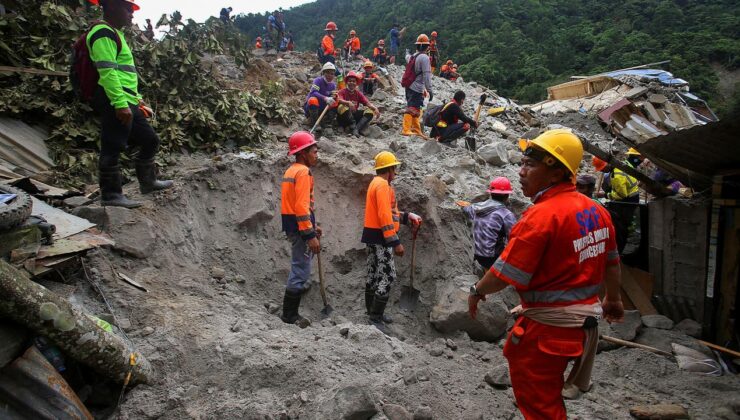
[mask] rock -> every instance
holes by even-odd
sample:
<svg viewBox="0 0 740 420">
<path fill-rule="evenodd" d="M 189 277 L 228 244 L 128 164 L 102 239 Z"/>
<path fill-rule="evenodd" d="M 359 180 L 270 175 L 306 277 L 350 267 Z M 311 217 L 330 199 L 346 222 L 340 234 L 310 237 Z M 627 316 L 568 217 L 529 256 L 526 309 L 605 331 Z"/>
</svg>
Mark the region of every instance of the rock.
<svg viewBox="0 0 740 420">
<path fill-rule="evenodd" d="M 674 324 L 672 320 L 663 315 L 655 314 L 657 315 L 648 315 L 642 316 L 642 322 L 646 327 L 651 328 L 656 328 L 669 330 L 673 328 Z"/>
<path fill-rule="evenodd" d="M 614 337 L 629 341 L 633 341 L 642 326 L 642 320 L 638 310 L 626 310 L 624 313 L 624 321 L 621 323 L 615 323 L 610 325 Z"/>
<path fill-rule="evenodd" d="M 661 420 L 674 419 L 687 419 L 689 418 L 687 410 L 680 405 L 670 404 L 658 404 L 656 405 L 646 405 L 634 406 L 630 408 L 630 414 L 637 419 Z"/>
<path fill-rule="evenodd" d="M 635 341 L 635 342 L 653 347 L 663 350 L 667 352 L 672 352 L 672 343 L 676 343 L 701 351 L 707 351 L 704 347 L 694 339 L 680 332 L 669 330 L 654 328 L 643 328 Z"/>
<path fill-rule="evenodd" d="M 446 339 L 445 342 L 446 346 L 450 349 L 454 351 L 457 350 L 458 347 L 456 343 L 451 339 Z"/>
<path fill-rule="evenodd" d="M 414 411 L 413 416 L 413 420 L 434 420 L 434 416 L 431 407 L 425 406 L 420 406 Z"/>
<path fill-rule="evenodd" d="M 518 151 L 516 151 L 510 150 L 512 151 L 508 151 L 508 157 L 509 163 L 517 165 L 521 163 L 522 157 L 522 153 Z"/>
<path fill-rule="evenodd" d="M 681 332 L 687 335 L 692 337 L 697 338 L 701 337 L 702 332 L 702 328 L 701 324 L 691 319 L 684 319 L 674 326 L 673 330 Z"/>
<path fill-rule="evenodd" d="M 388 98 L 388 94 L 384 91 L 380 89 L 379 89 L 375 91 L 374 91 L 372 96 L 372 100 L 375 101 L 382 101 L 387 99 Z"/>
<path fill-rule="evenodd" d="M 378 412 L 372 399 L 366 390 L 359 386 L 351 385 L 339 390 L 327 398 L 323 399 L 318 408 L 315 418 L 352 420 L 366 420 L 371 418 Z"/>
<path fill-rule="evenodd" d="M 120 207 L 105 207 L 105 211 L 108 219 L 108 223 L 105 229 L 115 241 L 113 248 L 138 258 L 145 259 L 153 254 L 155 243 L 155 233 L 157 230 L 153 222 L 138 212 L 128 209 Z"/>
<path fill-rule="evenodd" d="M 154 333 L 155 329 L 153 327 L 149 326 L 142 328 L 141 336 L 148 336 Z"/>
<path fill-rule="evenodd" d="M 405 408 L 399 405 L 391 404 L 385 404 L 383 407 L 383 412 L 389 420 L 413 420 L 414 418 L 412 414 L 408 412 Z"/>
<path fill-rule="evenodd" d="M 484 379 L 486 383 L 493 387 L 497 389 L 506 389 L 512 386 L 510 377 L 508 364 L 502 364 L 497 366 L 485 375 Z"/>
<path fill-rule="evenodd" d="M 435 329 L 443 333 L 449 334 L 458 331 L 465 331 L 474 340 L 493 341 L 505 333 L 506 323 L 510 315 L 506 305 L 504 304 L 502 294 L 513 292 L 510 290 L 490 296 L 487 301 L 482 301 L 479 305 L 478 317 L 475 321 L 469 316 L 467 300 L 469 293 L 468 287 L 479 279 L 474 275 L 465 275 L 457 277 L 445 287 L 440 288 L 436 304 L 430 312 L 430 321 Z"/>
<path fill-rule="evenodd" d="M 384 137 L 384 134 L 382 130 L 379 126 L 375 125 L 370 125 L 360 133 L 367 137 L 375 139 L 380 139 Z"/>
<path fill-rule="evenodd" d="M 347 327 L 341 327 L 339 331 L 340 335 L 347 337 L 345 336 L 347 336 L 349 332 L 349 328 Z"/>
<path fill-rule="evenodd" d="M 531 140 L 535 138 L 539 135 L 540 131 L 538 128 L 533 128 L 525 132 L 521 137 L 521 138 Z"/>
<path fill-rule="evenodd" d="M 224 268 L 216 266 L 215 266 L 211 268 L 210 274 L 212 278 L 218 279 L 222 279 L 225 277 L 226 273 Z"/>
<path fill-rule="evenodd" d="M 441 347 L 433 347 L 429 350 L 429 354 L 434 357 L 438 357 L 442 355 L 444 351 L 445 350 Z"/>
<path fill-rule="evenodd" d="M 73 207 L 87 206 L 93 202 L 94 201 L 84 196 L 73 196 L 75 197 L 70 197 L 66 199 L 63 201 L 66 206 Z"/>
<path fill-rule="evenodd" d="M 246 282 L 246 278 L 243 275 L 239 274 L 234 277 L 234 282 L 241 284 Z"/>
<path fill-rule="evenodd" d="M 390 143 L 389 147 L 392 151 L 397 152 L 401 147 L 400 143 L 395 140 L 394 140 Z"/>
<path fill-rule="evenodd" d="M 306 403 L 310 400 L 306 391 L 301 391 L 299 395 L 299 399 L 302 403 Z"/>
<path fill-rule="evenodd" d="M 463 170 L 467 170 L 471 171 L 475 169 L 476 165 L 476 163 L 474 159 L 464 157 L 459 159 L 458 159 L 454 166 L 458 168 Z"/>
<path fill-rule="evenodd" d="M 236 220 L 241 220 L 238 224 L 239 228 L 247 231 L 248 232 L 255 232 L 263 230 L 269 223 L 273 219 L 274 213 L 270 208 L 268 203 L 261 199 L 254 199 L 250 200 L 246 200 L 242 205 L 238 206 Z"/>
<path fill-rule="evenodd" d="M 267 308 L 268 313 L 272 314 L 276 314 L 279 311 L 280 307 L 280 306 L 272 302 L 270 302 L 267 306 L 266 310 Z"/>
<path fill-rule="evenodd" d="M 108 216 L 106 212 L 105 207 L 89 207 L 85 206 L 83 207 L 79 207 L 69 210 L 69 213 L 87 220 L 98 225 L 101 229 L 105 229 L 108 223 Z"/>
<path fill-rule="evenodd" d="M 431 140 L 425 142 L 423 146 L 421 147 L 420 152 L 423 156 L 428 156 L 437 154 L 442 151 L 442 146 L 436 141 Z"/>
<path fill-rule="evenodd" d="M 334 141 L 324 138 L 318 139 L 318 146 L 321 154 L 327 153 L 328 154 L 335 154 L 339 152 L 340 148 Z"/>
<path fill-rule="evenodd" d="M 416 372 L 415 371 L 407 370 L 404 374 L 404 375 L 403 379 L 405 384 L 408 385 L 416 383 L 420 380 L 419 379 Z"/>
<path fill-rule="evenodd" d="M 503 144 L 499 143 L 494 144 L 488 144 L 483 146 L 479 148 L 477 152 L 480 157 L 489 164 L 496 166 L 501 166 L 508 163 L 508 152 L 505 148 Z"/>
<path fill-rule="evenodd" d="M 305 83 L 309 82 L 308 81 L 308 78 L 306 74 L 302 71 L 299 71 L 294 74 L 294 78 L 300 82 Z"/>
<path fill-rule="evenodd" d="M 441 176 L 441 180 L 447 185 L 451 185 L 455 183 L 455 178 L 452 174 L 448 173 L 446 173 Z"/>
</svg>

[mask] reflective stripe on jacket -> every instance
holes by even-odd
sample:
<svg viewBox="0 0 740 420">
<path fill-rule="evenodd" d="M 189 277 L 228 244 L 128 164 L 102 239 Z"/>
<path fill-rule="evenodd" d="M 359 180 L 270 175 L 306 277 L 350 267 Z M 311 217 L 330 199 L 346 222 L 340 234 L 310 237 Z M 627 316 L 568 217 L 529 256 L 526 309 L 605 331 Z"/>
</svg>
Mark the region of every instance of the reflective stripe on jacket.
<svg viewBox="0 0 740 420">
<path fill-rule="evenodd" d="M 102 23 L 94 26 L 88 33 L 86 42 L 90 57 L 99 74 L 98 84 L 103 88 L 113 108 L 118 109 L 126 108 L 130 105 L 137 105 L 141 98 L 138 92 L 138 77 L 133 56 L 122 31 L 113 28 L 107 24 Z M 120 39 L 121 48 L 119 54 L 116 38 Z"/>
<path fill-rule="evenodd" d="M 629 175 L 623 171 L 617 168 L 614 168 L 611 178 L 611 191 L 607 197 L 613 200 L 624 200 L 633 197 L 639 193 L 639 187 L 637 179 Z"/>
<path fill-rule="evenodd" d="M 598 301 L 598 294 L 604 280 L 606 266 L 619 263 L 615 232 L 609 213 L 605 208 L 595 203 L 589 198 L 575 191 L 575 186 L 569 183 L 561 183 L 545 191 L 535 200 L 535 204 L 523 213 L 521 220 L 512 228 L 508 245 L 490 270 L 499 278 L 515 287 L 521 298 L 523 307 L 558 306 L 594 303 Z"/>
<path fill-rule="evenodd" d="M 398 212 L 394 188 L 382 177 L 376 176 L 371 183 L 366 196 L 365 219 L 361 242 L 368 244 L 372 244 L 383 245 L 393 247 L 400 244 L 398 233 L 401 223 L 407 224 L 408 220 L 408 214 Z"/>
<path fill-rule="evenodd" d="M 313 177 L 308 167 L 299 163 L 293 163 L 286 171 L 283 175 L 281 193 L 281 208 L 282 230 L 287 233 L 299 233 L 304 240 L 308 240 L 315 237 L 314 199 L 313 195 L 314 185 Z"/>
</svg>

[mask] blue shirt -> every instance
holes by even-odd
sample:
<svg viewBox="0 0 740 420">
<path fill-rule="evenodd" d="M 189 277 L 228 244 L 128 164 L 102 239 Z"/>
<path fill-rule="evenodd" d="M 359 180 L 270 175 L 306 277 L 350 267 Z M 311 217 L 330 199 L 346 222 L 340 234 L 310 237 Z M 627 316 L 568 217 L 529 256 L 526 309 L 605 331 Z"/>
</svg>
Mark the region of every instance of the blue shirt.
<svg viewBox="0 0 740 420">
<path fill-rule="evenodd" d="M 399 46 L 400 44 L 400 31 L 394 27 L 390 31 L 390 40 L 392 45 L 395 46 Z"/>
</svg>

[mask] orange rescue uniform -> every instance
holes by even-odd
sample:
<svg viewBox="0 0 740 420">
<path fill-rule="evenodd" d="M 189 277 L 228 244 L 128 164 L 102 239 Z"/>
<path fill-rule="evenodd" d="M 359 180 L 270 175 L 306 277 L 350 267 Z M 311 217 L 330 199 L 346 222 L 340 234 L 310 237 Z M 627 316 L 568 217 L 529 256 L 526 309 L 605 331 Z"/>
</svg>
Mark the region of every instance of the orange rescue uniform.
<svg viewBox="0 0 740 420">
<path fill-rule="evenodd" d="M 326 55 L 336 56 L 336 53 L 334 44 L 333 37 L 327 34 L 323 37 L 321 45 L 323 52 L 323 53 L 326 57 Z"/>
<path fill-rule="evenodd" d="M 607 210 L 590 199 L 576 192 L 575 186 L 569 183 L 561 183 L 541 192 L 535 199 L 535 204 L 523 213 L 521 220 L 512 228 L 508 245 L 491 270 L 498 278 L 515 287 L 520 296 L 523 307 L 559 307 L 597 303 L 607 266 L 619 263 L 614 227 Z M 518 406 L 526 419 L 545 419 L 566 420 L 566 414 L 561 395 L 564 383 L 563 374 L 570 360 L 582 354 L 585 334 L 582 328 L 565 328 L 546 325 L 521 315 L 515 325 L 524 328 L 524 335 L 513 341 L 510 334 L 504 348 L 504 354 L 509 361 L 511 379 Z"/>
<path fill-rule="evenodd" d="M 351 39 L 350 47 L 351 49 L 351 53 L 355 54 L 360 52 L 361 46 L 361 45 L 359 37 L 355 36 L 355 37 Z"/>
<path fill-rule="evenodd" d="M 315 227 L 314 206 L 314 180 L 310 169 L 305 165 L 298 163 L 293 163 L 286 171 L 283 176 L 281 192 L 281 208 L 282 230 L 287 233 L 299 233 L 302 238 L 307 241 L 316 237 Z"/>
<path fill-rule="evenodd" d="M 400 244 L 398 233 L 401 223 L 408 224 L 408 213 L 404 212 L 399 212 L 395 196 L 395 190 L 384 177 L 376 176 L 370 184 L 366 197 L 365 218 L 361 243 L 382 245 L 390 247 L 394 247 Z"/>
</svg>

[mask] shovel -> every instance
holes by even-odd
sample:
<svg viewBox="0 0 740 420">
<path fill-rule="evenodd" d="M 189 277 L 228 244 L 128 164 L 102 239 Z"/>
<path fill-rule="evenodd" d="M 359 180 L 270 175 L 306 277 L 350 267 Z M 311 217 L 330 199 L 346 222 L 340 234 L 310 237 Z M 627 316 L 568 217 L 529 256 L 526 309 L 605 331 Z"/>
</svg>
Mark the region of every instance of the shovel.
<svg viewBox="0 0 740 420">
<path fill-rule="evenodd" d="M 321 297 L 324 305 L 324 308 L 320 311 L 322 319 L 329 317 L 333 311 L 333 308 L 329 305 L 326 294 L 325 285 L 322 266 L 321 257 L 321 253 L 316 254 L 318 266 L 318 270 L 320 290 Z"/>
<path fill-rule="evenodd" d="M 465 139 L 465 143 L 466 149 L 473 152 L 477 150 L 476 139 L 475 134 L 478 128 L 474 128 L 471 132 Z M 487 98 L 487 96 L 484 92 L 481 96 L 477 107 L 474 116 L 474 120 L 477 125 L 483 104 Z"/>
<path fill-rule="evenodd" d="M 410 281 L 408 286 L 402 286 L 402 291 L 400 299 L 400 307 L 405 310 L 410 311 L 414 310 L 418 301 L 420 293 L 420 290 L 414 288 L 415 266 L 415 250 L 416 246 L 417 230 L 413 234 L 412 240 L 411 261 Z"/>
</svg>

